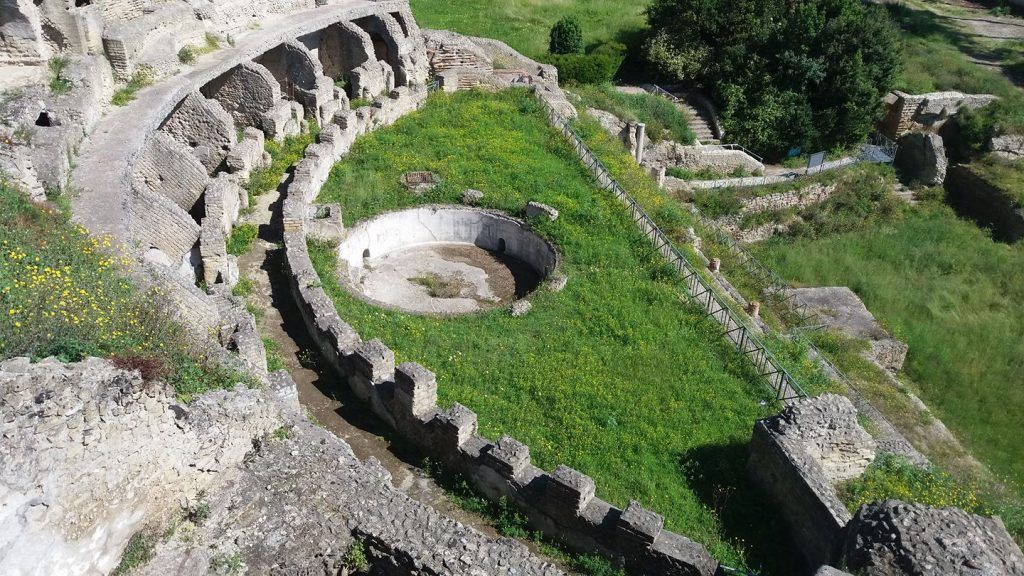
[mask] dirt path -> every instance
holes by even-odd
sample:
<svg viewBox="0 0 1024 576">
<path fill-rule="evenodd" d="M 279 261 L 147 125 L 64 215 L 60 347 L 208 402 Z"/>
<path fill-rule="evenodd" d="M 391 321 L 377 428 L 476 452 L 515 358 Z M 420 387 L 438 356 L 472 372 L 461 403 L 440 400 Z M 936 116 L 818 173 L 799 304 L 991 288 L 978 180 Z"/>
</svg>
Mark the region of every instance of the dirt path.
<svg viewBox="0 0 1024 576">
<path fill-rule="evenodd" d="M 260 333 L 275 342 L 284 360 L 284 365 L 296 383 L 301 403 L 318 423 L 347 442 L 361 461 L 374 456 L 391 473 L 393 486 L 411 497 L 493 538 L 500 536 L 486 521 L 455 506 L 445 495 L 444 491 L 418 467 L 419 457 L 402 449 L 388 440 L 388 431 L 352 396 L 344 382 L 318 365 L 319 357 L 307 332 L 291 293 L 284 270 L 285 263 L 281 246 L 280 197 L 277 191 L 259 197 L 253 212 L 243 220 L 258 226 L 259 234 L 250 251 L 239 258 L 239 266 L 242 277 L 252 280 L 256 286 L 246 300 L 263 312 L 259 322 Z"/>
<path fill-rule="evenodd" d="M 258 197 L 252 212 L 241 221 L 258 226 L 258 236 L 251 249 L 238 259 L 241 277 L 254 281 L 253 291 L 245 299 L 263 312 L 258 321 L 260 334 L 276 343 L 286 369 L 296 383 L 300 402 L 312 419 L 348 443 L 359 459 L 376 458 L 392 476 L 392 484 L 397 490 L 451 518 L 492 538 L 502 537 L 487 520 L 455 505 L 440 486 L 421 469 L 422 456 L 402 445 L 368 410 L 330 369 L 319 365 L 320 357 L 308 333 L 292 295 L 285 270 L 282 236 L 280 192 L 274 191 Z M 558 566 L 567 573 L 574 574 L 562 561 L 542 553 L 535 541 L 519 540 L 534 554 Z"/>
</svg>

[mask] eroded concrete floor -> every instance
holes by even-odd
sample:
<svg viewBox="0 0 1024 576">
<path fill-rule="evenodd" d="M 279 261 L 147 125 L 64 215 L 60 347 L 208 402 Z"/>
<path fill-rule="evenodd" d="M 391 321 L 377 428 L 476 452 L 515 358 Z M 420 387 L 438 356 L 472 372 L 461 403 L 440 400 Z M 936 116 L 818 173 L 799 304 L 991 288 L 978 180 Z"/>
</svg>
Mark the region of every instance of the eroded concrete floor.
<svg viewBox="0 0 1024 576">
<path fill-rule="evenodd" d="M 363 268 L 354 271 L 353 287 L 369 300 L 414 313 L 447 315 L 471 313 L 496 307 L 515 299 L 517 279 L 506 259 L 471 244 L 440 243 L 414 246 L 394 251 L 373 259 L 366 259 Z"/>
</svg>

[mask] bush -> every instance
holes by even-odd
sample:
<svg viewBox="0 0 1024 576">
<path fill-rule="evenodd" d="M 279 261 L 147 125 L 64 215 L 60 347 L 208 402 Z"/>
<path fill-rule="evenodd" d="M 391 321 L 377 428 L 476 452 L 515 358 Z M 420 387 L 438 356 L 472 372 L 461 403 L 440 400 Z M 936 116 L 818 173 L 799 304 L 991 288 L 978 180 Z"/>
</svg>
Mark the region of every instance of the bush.
<svg viewBox="0 0 1024 576">
<path fill-rule="evenodd" d="M 200 56 L 207 54 L 216 50 L 220 47 L 220 40 L 212 34 L 207 33 L 204 40 L 204 44 L 199 46 L 191 44 L 186 45 L 181 48 L 178 53 L 178 58 L 182 63 L 191 64 Z"/>
<path fill-rule="evenodd" d="M 366 571 L 371 567 L 366 553 L 365 545 L 362 540 L 355 540 L 350 546 L 342 558 L 342 565 L 349 570 L 358 571 Z"/>
<path fill-rule="evenodd" d="M 49 67 L 51 74 L 49 84 L 50 92 L 56 95 L 61 95 L 69 93 L 73 87 L 71 81 L 63 76 L 64 70 L 69 66 L 70 62 L 66 57 L 58 57 L 49 61 Z"/>
<path fill-rule="evenodd" d="M 122 554 L 120 562 L 111 573 L 112 576 L 122 576 L 129 573 L 153 559 L 157 538 L 156 534 L 150 530 L 145 530 L 136 533 L 131 537 Z"/>
<path fill-rule="evenodd" d="M 164 306 L 166 296 L 154 288 L 141 293 L 130 283 L 126 268 L 131 261 L 113 255 L 111 239 L 90 237 L 83 228 L 71 225 L 66 214 L 34 205 L 22 194 L 0 181 L 0 220 L 14 224 L 0 229 L 0 360 L 20 355 L 37 359 L 53 356 L 65 362 L 75 362 L 89 356 L 110 358 L 119 367 L 139 371 L 145 379 L 164 379 L 173 386 L 182 402 L 213 388 L 232 388 L 238 382 L 249 382 L 245 376 L 222 366 L 205 356 L 206 351 L 196 347 L 190 335 L 181 326 L 171 322 Z"/>
<path fill-rule="evenodd" d="M 610 82 L 614 77 L 622 61 L 620 57 L 597 53 L 588 55 L 580 54 L 553 54 L 548 57 L 548 62 L 558 69 L 560 83 L 599 84 Z"/>
<path fill-rule="evenodd" d="M 237 226 L 233 229 L 227 243 L 227 252 L 232 255 L 240 255 L 245 254 L 249 250 L 256 238 L 258 233 L 257 227 L 252 224 L 245 223 Z"/>
<path fill-rule="evenodd" d="M 557 22 L 551 29 L 550 33 L 549 52 L 552 54 L 582 54 L 584 51 L 584 45 L 582 31 L 579 23 L 577 19 L 571 16 L 565 16 Z"/>
<path fill-rule="evenodd" d="M 850 511 L 855 512 L 861 505 L 887 499 L 896 499 L 908 502 L 915 502 L 937 507 L 956 507 L 979 514 L 989 514 L 974 488 L 961 483 L 948 474 L 939 470 L 919 468 L 901 456 L 883 452 L 878 456 L 861 477 L 847 482 L 840 487 L 840 497 Z"/>
<path fill-rule="evenodd" d="M 126 85 L 116 91 L 113 96 L 111 102 L 117 106 L 123 106 L 134 100 L 137 92 L 141 89 L 152 84 L 154 80 L 154 74 L 152 68 L 144 65 L 140 67 L 133 75 Z"/>
<path fill-rule="evenodd" d="M 730 188 L 719 189 L 699 190 L 694 193 L 694 203 L 703 211 L 705 215 L 711 218 L 717 218 L 738 213 L 742 207 L 742 202 L 735 190 Z"/>
</svg>

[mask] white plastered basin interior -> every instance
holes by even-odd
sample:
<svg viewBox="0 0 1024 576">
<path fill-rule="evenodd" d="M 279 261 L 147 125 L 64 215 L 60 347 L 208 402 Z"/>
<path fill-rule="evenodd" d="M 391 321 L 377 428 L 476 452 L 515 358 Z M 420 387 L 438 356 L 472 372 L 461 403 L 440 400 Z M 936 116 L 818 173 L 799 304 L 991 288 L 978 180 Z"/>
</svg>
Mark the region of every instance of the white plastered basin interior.
<svg viewBox="0 0 1024 576">
<path fill-rule="evenodd" d="M 432 205 L 386 213 L 359 223 L 347 231 L 338 248 L 340 278 L 349 290 L 365 301 L 414 313 L 447 315 L 466 314 L 501 306 L 512 300 L 525 297 L 558 266 L 558 253 L 553 245 L 530 230 L 528 225 L 503 213 L 467 207 Z"/>
</svg>

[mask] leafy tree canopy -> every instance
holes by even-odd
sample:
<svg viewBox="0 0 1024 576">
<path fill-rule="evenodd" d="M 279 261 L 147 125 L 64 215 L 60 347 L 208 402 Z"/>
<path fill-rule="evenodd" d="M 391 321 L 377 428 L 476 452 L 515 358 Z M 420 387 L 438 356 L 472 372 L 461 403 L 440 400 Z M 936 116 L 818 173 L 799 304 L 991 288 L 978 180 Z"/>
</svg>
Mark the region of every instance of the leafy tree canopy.
<svg viewBox="0 0 1024 576">
<path fill-rule="evenodd" d="M 647 13 L 651 31 L 645 47 L 648 59 L 660 74 L 676 81 L 704 86 L 716 99 L 729 138 L 775 158 L 790 148 L 825 149 L 855 145 L 863 140 L 881 111 L 881 97 L 889 90 L 899 70 L 901 51 L 897 29 L 883 8 L 853 0 L 654 0 Z"/>
</svg>

